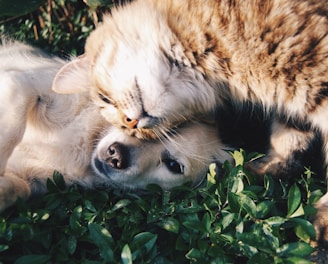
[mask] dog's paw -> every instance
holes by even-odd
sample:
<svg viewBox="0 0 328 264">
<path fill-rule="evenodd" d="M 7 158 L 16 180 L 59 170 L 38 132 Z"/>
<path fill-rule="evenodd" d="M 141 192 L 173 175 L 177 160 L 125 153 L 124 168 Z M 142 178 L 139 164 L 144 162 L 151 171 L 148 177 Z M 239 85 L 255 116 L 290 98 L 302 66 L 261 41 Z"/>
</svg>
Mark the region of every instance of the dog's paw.
<svg viewBox="0 0 328 264">
<path fill-rule="evenodd" d="M 27 183 L 21 179 L 14 176 L 0 176 L 0 212 L 3 212 L 2 211 L 10 206 L 15 203 L 18 198 L 27 199 L 30 195 L 30 189 Z"/>
<path fill-rule="evenodd" d="M 317 237 L 316 238 L 319 243 L 325 247 L 328 247 L 328 193 L 326 193 L 318 202 L 316 205 L 317 211 L 315 218 L 313 222 L 314 226 L 316 230 Z"/>
</svg>

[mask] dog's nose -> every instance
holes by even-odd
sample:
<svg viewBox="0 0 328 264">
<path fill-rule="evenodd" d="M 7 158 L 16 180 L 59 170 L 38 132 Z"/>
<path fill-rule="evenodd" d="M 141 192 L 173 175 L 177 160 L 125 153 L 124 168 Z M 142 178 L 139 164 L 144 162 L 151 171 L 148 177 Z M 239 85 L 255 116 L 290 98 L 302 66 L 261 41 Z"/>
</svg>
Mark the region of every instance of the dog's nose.
<svg viewBox="0 0 328 264">
<path fill-rule="evenodd" d="M 138 124 L 138 120 L 136 119 L 130 119 L 129 117 L 125 116 L 123 122 L 124 120 L 124 124 L 129 128 L 132 129 L 136 129 Z"/>
<path fill-rule="evenodd" d="M 109 146 L 107 153 L 106 161 L 109 166 L 116 169 L 123 169 L 127 168 L 128 164 L 128 151 L 126 147 L 122 144 L 116 142 Z"/>
</svg>

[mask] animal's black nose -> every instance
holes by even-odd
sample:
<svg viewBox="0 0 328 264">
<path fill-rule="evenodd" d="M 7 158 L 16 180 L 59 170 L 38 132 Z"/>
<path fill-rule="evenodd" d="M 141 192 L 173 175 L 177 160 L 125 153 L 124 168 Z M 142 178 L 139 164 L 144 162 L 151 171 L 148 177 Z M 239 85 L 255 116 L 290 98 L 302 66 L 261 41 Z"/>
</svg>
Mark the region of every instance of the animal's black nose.
<svg viewBox="0 0 328 264">
<path fill-rule="evenodd" d="M 127 147 L 122 144 L 116 142 L 109 146 L 107 153 L 106 161 L 109 166 L 116 169 L 124 169 L 128 167 L 128 151 Z"/>
</svg>

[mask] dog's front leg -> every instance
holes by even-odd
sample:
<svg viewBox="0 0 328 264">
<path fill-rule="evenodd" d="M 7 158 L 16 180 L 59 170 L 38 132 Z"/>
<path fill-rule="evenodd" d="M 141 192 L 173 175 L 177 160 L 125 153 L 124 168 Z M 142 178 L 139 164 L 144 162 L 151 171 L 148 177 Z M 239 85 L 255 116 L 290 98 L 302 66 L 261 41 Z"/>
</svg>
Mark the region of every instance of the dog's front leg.
<svg viewBox="0 0 328 264">
<path fill-rule="evenodd" d="M 23 72 L 11 70 L 5 70 L 0 73 L 0 211 L 1 211 L 14 203 L 19 197 L 24 199 L 28 198 L 31 192 L 27 182 L 7 170 L 6 167 L 7 162 L 13 151 L 23 138 L 27 123 L 28 113 L 35 104 L 37 100 L 37 96 L 34 88 L 32 84 L 35 80 Z"/>
<path fill-rule="evenodd" d="M 31 193 L 31 189 L 27 182 L 27 181 L 24 180 L 9 172 L 6 172 L 4 176 L 0 178 L 0 212 L 12 205 L 16 202 L 18 198 L 24 199 L 25 200 L 29 198 Z"/>
<path fill-rule="evenodd" d="M 22 73 L 15 71 L 4 71 L 0 73 L 0 175 L 4 176 L 7 161 L 17 144 L 22 140 L 26 126 L 28 112 L 33 98 L 32 94 L 33 88 L 28 87 L 28 81 L 26 87 L 24 87 L 24 77 Z"/>
</svg>

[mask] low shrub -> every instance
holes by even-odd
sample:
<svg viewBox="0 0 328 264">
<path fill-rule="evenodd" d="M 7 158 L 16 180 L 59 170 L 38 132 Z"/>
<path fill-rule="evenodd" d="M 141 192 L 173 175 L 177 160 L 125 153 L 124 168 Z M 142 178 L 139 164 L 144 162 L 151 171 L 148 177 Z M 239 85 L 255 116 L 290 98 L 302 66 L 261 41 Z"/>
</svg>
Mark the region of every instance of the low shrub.
<svg viewBox="0 0 328 264">
<path fill-rule="evenodd" d="M 309 243 L 315 236 L 315 231 L 309 219 L 315 212 L 313 205 L 320 197 L 324 189 L 324 184 L 313 176 L 310 170 L 306 170 L 303 176 L 293 182 L 275 179 L 269 176 L 265 176 L 262 184 L 256 184 L 253 177 L 244 169 L 244 163 L 252 159 L 255 155 L 246 155 L 242 150 L 233 152 L 236 166 L 224 163 L 225 176 L 216 174 L 215 164 L 211 164 L 206 183 L 196 191 L 187 185 L 178 187 L 170 191 L 164 191 L 156 186 L 149 186 L 149 193 L 145 195 L 123 194 L 116 190 L 107 191 L 99 190 L 84 191 L 75 185 L 67 189 L 61 174 L 55 173 L 53 179 L 47 182 L 48 191 L 43 197 L 28 202 L 20 201 L 14 206 L 5 211 L 0 217 L 0 260 L 6 263 L 184 263 L 310 263 L 307 259 L 314 250 Z"/>
</svg>

